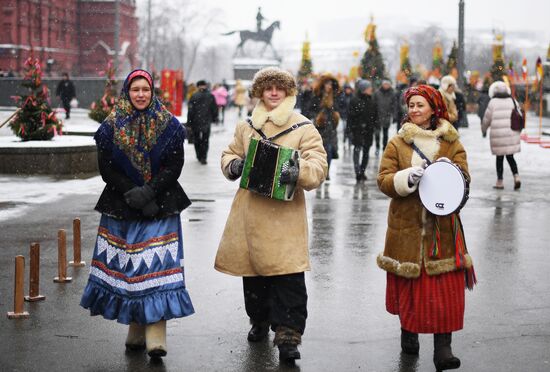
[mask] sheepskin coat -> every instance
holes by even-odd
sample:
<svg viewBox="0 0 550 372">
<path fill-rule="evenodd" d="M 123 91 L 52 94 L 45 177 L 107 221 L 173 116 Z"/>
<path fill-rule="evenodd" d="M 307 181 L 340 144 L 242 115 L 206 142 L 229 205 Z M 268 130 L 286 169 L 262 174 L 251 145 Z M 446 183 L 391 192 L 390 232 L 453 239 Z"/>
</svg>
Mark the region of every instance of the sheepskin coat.
<svg viewBox="0 0 550 372">
<path fill-rule="evenodd" d="M 377 261 L 380 268 L 404 278 L 418 278 L 423 264 L 428 275 L 436 275 L 458 270 L 455 263 L 455 250 L 450 217 L 439 217 L 441 242 L 441 258 L 431 258 L 428 251 L 432 245 L 435 216 L 428 212 L 421 203 L 416 185 L 409 187 L 408 178 L 412 166 L 421 166 L 422 160 L 411 146 L 412 142 L 431 160 L 436 160 L 441 157 L 447 157 L 460 168 L 469 182 L 468 166 L 465 151 L 458 138 L 458 133 L 448 121 L 441 119 L 436 130 L 425 130 L 412 123 L 405 123 L 397 135 L 392 138 L 383 154 L 377 179 L 380 190 L 391 198 L 384 252 L 378 256 Z M 467 253 L 465 257 L 465 268 L 471 267 L 473 262 Z"/>
<path fill-rule="evenodd" d="M 511 130 L 511 116 L 514 105 L 513 99 L 508 92 L 509 88 L 502 82 L 497 82 L 502 84 L 494 83 L 491 87 L 490 94 L 491 100 L 490 100 L 482 120 L 482 132 L 485 134 L 490 126 L 490 141 L 491 151 L 493 155 L 501 156 L 514 154 L 520 152 L 521 148 L 520 141 L 520 132 Z"/>
<path fill-rule="evenodd" d="M 308 246 L 308 227 L 304 191 L 317 188 L 326 177 L 328 167 L 321 137 L 314 125 L 305 125 L 275 140 L 275 143 L 296 149 L 300 151 L 299 174 L 296 190 L 292 201 L 283 201 L 271 199 L 247 190 L 239 188 L 234 199 L 218 250 L 215 262 L 215 269 L 221 272 L 238 276 L 271 276 L 303 272 L 310 269 Z M 267 111 L 263 101 L 259 101 L 251 116 L 254 127 L 260 129 L 269 137 L 281 132 L 295 124 L 309 120 L 303 116 L 293 111 L 296 99 L 293 95 L 286 98 L 279 106 L 271 111 Z M 251 138 L 260 138 L 259 134 L 246 122 L 242 121 L 237 124 L 233 140 L 229 146 L 222 152 L 221 167 L 224 175 L 231 180 L 230 165 L 233 160 L 245 158 Z"/>
</svg>

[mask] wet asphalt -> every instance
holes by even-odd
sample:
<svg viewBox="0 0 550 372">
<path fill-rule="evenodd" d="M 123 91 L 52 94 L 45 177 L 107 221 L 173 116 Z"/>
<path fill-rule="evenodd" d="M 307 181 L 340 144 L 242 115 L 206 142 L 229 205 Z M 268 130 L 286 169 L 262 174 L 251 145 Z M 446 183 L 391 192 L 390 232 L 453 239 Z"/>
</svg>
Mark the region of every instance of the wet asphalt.
<svg viewBox="0 0 550 372">
<path fill-rule="evenodd" d="M 312 271 L 306 274 L 309 316 L 301 350 L 302 357 L 293 368 L 279 365 L 277 350 L 270 341 L 254 344 L 247 343 L 248 320 L 244 309 L 241 279 L 216 272 L 213 268 L 215 254 L 237 185 L 224 179 L 219 168 L 220 153 L 231 139 L 236 114 L 230 111 L 226 126 L 212 136 L 208 166 L 199 165 L 190 146 L 186 145 L 186 163 L 180 181 L 194 203 L 182 214 L 187 286 L 196 310 L 194 316 L 168 321 L 168 354 L 161 363 L 151 362 L 144 352 L 125 352 L 126 326 L 90 315 L 78 305 L 90 268 L 68 269 L 73 283 L 54 284 L 53 279 L 57 274 L 57 229 L 70 230 L 74 216 L 82 219 L 83 260 L 90 261 L 99 218 L 93 207 L 101 191 L 88 195 L 69 196 L 55 202 L 30 207 L 23 216 L 0 222 L 0 326 L 0 371 L 379 371 L 435 371 L 432 361 L 433 343 L 430 335 L 420 335 L 420 354 L 417 358 L 400 354 L 400 320 L 385 311 L 385 273 L 376 267 L 375 257 L 383 248 L 389 199 L 378 190 L 375 181 L 378 161 L 372 148 L 366 183 L 355 184 L 350 150 L 340 148 L 340 159 L 333 162 L 330 182 L 307 195 Z M 481 139 L 478 118 L 470 115 L 470 127 L 461 129 L 462 139 L 468 153 L 472 179 L 470 198 L 462 213 L 467 243 L 474 260 L 479 282 L 474 291 L 466 294 L 465 329 L 453 335 L 453 351 L 462 361 L 461 371 L 550 371 L 550 150 L 522 143 L 522 152 L 516 156 L 523 184 L 521 190 L 515 192 L 509 169 L 505 163 L 504 190 L 492 190 L 495 180 L 494 159 L 489 150 L 488 139 Z M 45 302 L 24 304 L 31 317 L 25 320 L 8 320 L 5 314 L 13 308 L 13 257 L 18 254 L 28 255 L 28 245 L 36 240 L 41 244 L 41 293 L 47 297 Z M 68 232 L 68 247 L 73 243 Z M 26 273 L 25 293 L 29 286 Z"/>
</svg>

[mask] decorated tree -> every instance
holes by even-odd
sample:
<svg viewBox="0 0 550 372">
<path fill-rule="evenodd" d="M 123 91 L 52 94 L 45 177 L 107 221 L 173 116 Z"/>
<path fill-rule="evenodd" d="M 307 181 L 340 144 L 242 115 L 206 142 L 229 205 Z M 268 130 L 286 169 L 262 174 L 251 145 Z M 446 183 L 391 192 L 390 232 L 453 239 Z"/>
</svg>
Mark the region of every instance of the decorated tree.
<svg viewBox="0 0 550 372">
<path fill-rule="evenodd" d="M 375 86 L 379 86 L 381 84 L 381 80 L 385 78 L 385 65 L 381 54 L 379 48 L 376 36 L 376 26 L 373 21 L 373 17 L 371 15 L 371 21 L 368 25 L 364 33 L 365 42 L 369 45 L 361 60 L 360 73 L 362 78 L 371 80 Z"/>
<path fill-rule="evenodd" d="M 298 78 L 301 79 L 310 77 L 310 76 L 313 71 L 312 66 L 312 62 L 310 52 L 310 44 L 309 39 L 308 41 L 306 37 L 306 41 L 303 42 L 302 51 L 302 57 L 301 64 L 300 68 L 298 72 Z"/>
<path fill-rule="evenodd" d="M 505 73 L 505 69 L 504 54 L 503 50 L 504 46 L 503 39 L 503 34 L 496 34 L 495 37 L 492 48 L 493 60 L 493 64 L 491 68 L 491 74 L 493 81 L 503 80 L 503 77 Z"/>
<path fill-rule="evenodd" d="M 453 44 L 450 52 L 448 56 L 447 61 L 445 68 L 445 73 L 449 75 L 453 75 L 457 74 L 458 49 L 455 41 L 453 41 Z"/>
<path fill-rule="evenodd" d="M 115 76 L 116 71 L 113 66 L 112 62 L 109 62 L 105 71 L 102 72 L 106 78 L 106 82 L 103 96 L 91 104 L 89 115 L 90 118 L 99 123 L 103 122 L 112 110 L 116 103 L 117 99 L 116 81 Z"/>
<path fill-rule="evenodd" d="M 441 70 L 442 71 L 444 63 L 443 58 L 443 48 L 441 43 L 439 39 L 438 40 L 437 38 L 432 51 L 432 71 L 436 74 L 440 75 Z"/>
<path fill-rule="evenodd" d="M 407 41 L 403 39 L 403 43 L 400 47 L 400 69 L 397 74 L 396 81 L 402 84 L 409 85 L 409 80 L 412 74 L 412 68 L 409 57 L 409 45 Z"/>
<path fill-rule="evenodd" d="M 15 135 L 19 137 L 24 141 L 35 140 L 51 140 L 56 133 L 61 133 L 62 127 L 62 122 L 56 116 L 50 105 L 49 98 L 49 90 L 42 82 L 42 73 L 39 60 L 31 57 L 26 60 L 24 67 L 25 71 L 24 79 L 21 85 L 27 89 L 27 94 L 14 97 L 18 108 L 17 112 L 13 120 L 9 124 Z"/>
</svg>

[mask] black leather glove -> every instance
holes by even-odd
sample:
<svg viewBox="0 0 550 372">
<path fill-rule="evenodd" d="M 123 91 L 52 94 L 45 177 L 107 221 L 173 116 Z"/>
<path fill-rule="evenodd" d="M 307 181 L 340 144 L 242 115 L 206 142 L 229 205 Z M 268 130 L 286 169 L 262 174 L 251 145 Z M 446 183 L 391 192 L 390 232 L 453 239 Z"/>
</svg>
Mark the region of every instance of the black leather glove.
<svg viewBox="0 0 550 372">
<path fill-rule="evenodd" d="M 142 209 L 149 201 L 153 200 L 155 195 L 154 190 L 147 184 L 143 186 L 137 186 L 128 191 L 124 194 L 124 198 L 127 204 L 131 207 L 137 209 Z"/>
<path fill-rule="evenodd" d="M 297 182 L 299 175 L 299 167 L 297 162 L 296 162 L 292 159 L 290 159 L 288 165 L 289 166 L 284 166 L 280 176 L 279 181 L 282 184 L 293 184 Z"/>
<path fill-rule="evenodd" d="M 242 175 L 242 173 L 244 165 L 244 160 L 240 159 L 234 159 L 230 164 L 230 168 L 229 170 L 232 177 L 236 179 Z"/>
<path fill-rule="evenodd" d="M 143 207 L 142 212 L 143 216 L 148 217 L 152 217 L 156 215 L 161 210 L 154 199 L 150 201 Z"/>
</svg>

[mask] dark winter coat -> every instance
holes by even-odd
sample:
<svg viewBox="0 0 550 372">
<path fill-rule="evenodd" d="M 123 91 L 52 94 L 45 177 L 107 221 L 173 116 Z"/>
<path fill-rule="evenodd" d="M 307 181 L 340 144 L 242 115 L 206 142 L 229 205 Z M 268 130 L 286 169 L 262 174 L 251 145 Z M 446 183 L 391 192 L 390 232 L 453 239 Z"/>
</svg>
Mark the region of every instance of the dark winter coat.
<svg viewBox="0 0 550 372">
<path fill-rule="evenodd" d="M 187 124 L 191 127 L 193 131 L 205 131 L 209 130 L 212 123 L 216 121 L 218 114 L 218 108 L 214 96 L 207 90 L 198 90 L 190 99 L 188 109 Z"/>
<path fill-rule="evenodd" d="M 406 85 L 402 85 L 398 90 L 397 88 L 394 97 L 395 101 L 394 117 L 393 115 L 394 122 L 396 122 L 399 128 L 402 121 L 406 115 L 408 111 L 404 98 L 404 93 L 408 87 Z"/>
<path fill-rule="evenodd" d="M 395 100 L 395 95 L 394 91 L 391 87 L 386 90 L 381 88 L 375 92 L 375 101 L 377 106 L 378 118 L 378 127 L 383 128 L 389 128 L 394 114 Z"/>
<path fill-rule="evenodd" d="M 458 114 L 458 118 L 456 123 L 454 124 L 458 127 L 468 127 L 469 123 L 468 122 L 465 97 L 463 93 L 457 91 L 456 93 L 455 91 L 456 99 L 455 101 L 456 105 Z"/>
<path fill-rule="evenodd" d="M 60 97 L 60 99 L 64 102 L 68 102 L 77 96 L 76 95 L 75 88 L 73 82 L 69 80 L 63 80 L 59 82 L 59 83 L 56 90 L 56 95 Z"/>
<path fill-rule="evenodd" d="M 128 220 L 136 220 L 145 219 L 140 210 L 131 208 L 124 200 L 123 194 L 137 185 L 119 168 L 112 162 L 112 154 L 110 150 L 98 146 L 98 161 L 100 173 L 106 185 L 94 209 L 102 213 L 116 218 Z M 160 170 L 157 174 L 153 174 L 152 179 L 148 183 L 155 192 L 155 200 L 160 209 L 155 218 L 163 218 L 180 212 L 189 206 L 191 202 L 178 182 L 184 162 L 183 138 L 180 139 L 181 145 L 175 146 L 175 151 L 166 153 L 162 156 Z"/>
<path fill-rule="evenodd" d="M 346 121 L 347 121 L 350 102 L 353 95 L 352 93 L 348 94 L 347 93 L 343 92 L 339 94 L 338 99 L 338 104 L 340 111 L 341 118 Z"/>
<path fill-rule="evenodd" d="M 481 92 L 478 99 L 477 104 L 478 102 L 478 109 L 477 114 L 481 121 L 483 118 L 489 102 L 491 99 L 487 92 Z"/>
<path fill-rule="evenodd" d="M 351 100 L 350 104 L 347 124 L 351 134 L 351 138 L 353 146 L 372 146 L 373 134 L 377 125 L 378 112 L 375 100 L 372 96 L 358 92 Z"/>
<path fill-rule="evenodd" d="M 311 114 L 310 110 L 311 106 L 311 101 L 313 97 L 313 92 L 311 89 L 307 89 L 299 93 L 297 100 L 297 106 L 300 110 L 301 114 L 308 118 L 308 119 L 312 120 L 314 119 Z"/>
</svg>

